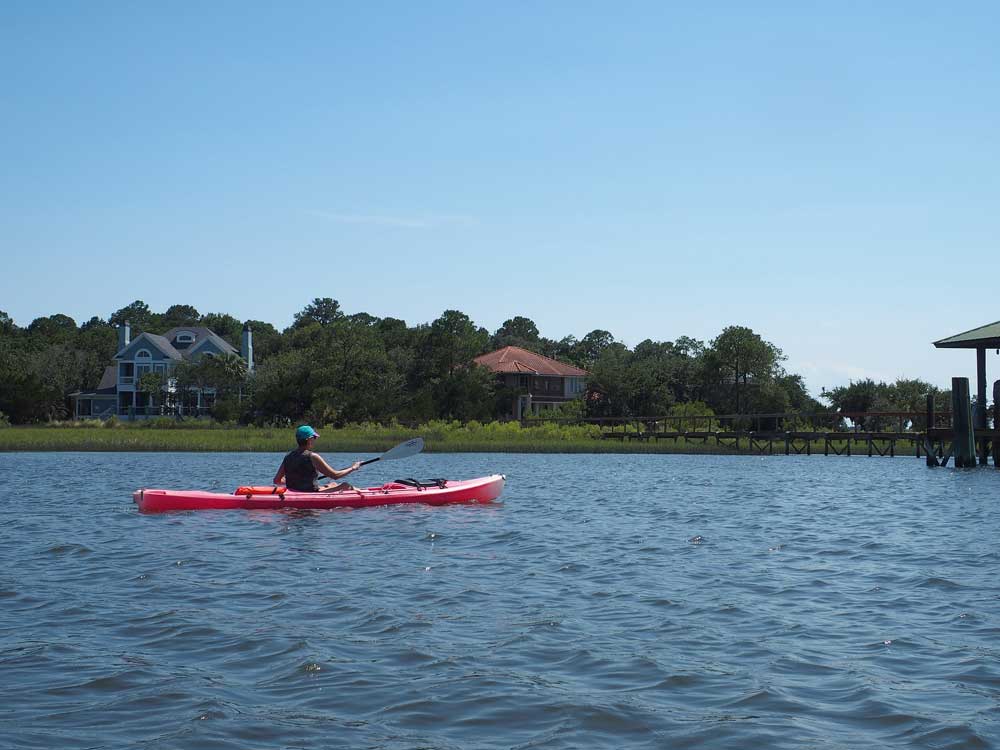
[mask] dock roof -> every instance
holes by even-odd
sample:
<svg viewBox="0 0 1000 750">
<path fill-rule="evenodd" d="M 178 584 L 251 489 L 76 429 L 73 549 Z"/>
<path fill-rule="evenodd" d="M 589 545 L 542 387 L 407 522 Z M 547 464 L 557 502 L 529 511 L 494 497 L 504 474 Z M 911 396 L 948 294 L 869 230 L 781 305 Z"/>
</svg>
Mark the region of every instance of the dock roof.
<svg viewBox="0 0 1000 750">
<path fill-rule="evenodd" d="M 1000 348 L 1000 321 L 982 326 L 934 342 L 934 346 L 938 348 L 958 348 L 977 349 Z"/>
</svg>

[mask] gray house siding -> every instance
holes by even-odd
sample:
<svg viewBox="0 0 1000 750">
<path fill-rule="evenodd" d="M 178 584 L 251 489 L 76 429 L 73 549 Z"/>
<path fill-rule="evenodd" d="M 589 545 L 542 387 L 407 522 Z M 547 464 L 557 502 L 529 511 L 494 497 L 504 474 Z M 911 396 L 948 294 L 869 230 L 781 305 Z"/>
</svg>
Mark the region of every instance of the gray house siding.
<svg viewBox="0 0 1000 750">
<path fill-rule="evenodd" d="M 162 403 L 175 387 L 171 385 L 160 394 L 148 394 L 138 390 L 138 381 L 147 372 L 159 373 L 169 379 L 175 366 L 186 361 L 196 362 L 205 356 L 241 355 L 234 347 L 209 329 L 201 327 L 171 329 L 163 335 L 144 332 L 130 341 L 128 322 L 119 329 L 119 351 L 115 354 L 112 365 L 107 368 L 101 384 L 96 391 L 70 394 L 75 401 L 74 414 L 77 418 L 94 418 L 109 417 L 115 414 L 132 418 L 158 415 L 165 412 Z M 177 407 L 177 414 L 190 409 L 198 415 L 206 413 L 215 399 L 214 388 L 192 389 L 182 402 L 194 401 L 190 406 L 181 405 Z M 245 326 L 243 344 L 248 357 L 252 356 L 252 332 Z"/>
</svg>

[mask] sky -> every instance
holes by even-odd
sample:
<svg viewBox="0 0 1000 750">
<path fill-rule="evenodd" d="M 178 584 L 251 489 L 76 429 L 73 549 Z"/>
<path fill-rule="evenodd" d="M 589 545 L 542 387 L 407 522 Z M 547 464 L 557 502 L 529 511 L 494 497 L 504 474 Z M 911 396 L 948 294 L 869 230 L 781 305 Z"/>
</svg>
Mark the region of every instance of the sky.
<svg viewBox="0 0 1000 750">
<path fill-rule="evenodd" d="M 709 342 L 729 325 L 747 326 L 784 351 L 787 371 L 803 375 L 812 394 L 859 379 L 920 378 L 947 388 L 952 376 L 975 377 L 975 352 L 935 350 L 932 341 L 1000 319 L 1000 59 L 996 45 L 1000 5 L 993 2 L 539 2 L 110 2 L 7 0 L 0 9 L 0 307 L 21 326 L 48 314 L 103 318 L 139 298 L 159 313 L 174 303 L 285 326 L 315 297 L 333 297 L 345 310 L 426 323 L 455 308 L 492 332 L 516 314 L 529 317 L 549 339 L 604 329 L 629 346 L 687 336 Z M 1000 355 L 987 355 L 988 379 L 1000 378 Z"/>
</svg>

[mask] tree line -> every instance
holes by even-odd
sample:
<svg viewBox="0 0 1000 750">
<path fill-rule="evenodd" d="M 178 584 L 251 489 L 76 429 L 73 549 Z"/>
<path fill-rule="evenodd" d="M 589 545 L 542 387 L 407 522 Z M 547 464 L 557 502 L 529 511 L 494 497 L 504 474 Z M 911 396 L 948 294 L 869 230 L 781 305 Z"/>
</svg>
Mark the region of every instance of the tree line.
<svg viewBox="0 0 1000 750">
<path fill-rule="evenodd" d="M 714 414 L 892 410 L 921 412 L 926 394 L 938 390 L 921 380 L 899 380 L 892 384 L 863 381 L 822 392 L 826 405 L 810 396 L 800 375 L 786 372 L 782 350 L 746 326 L 730 325 L 707 343 L 683 335 L 671 341 L 645 340 L 631 349 L 605 330 L 593 330 L 580 339 L 570 335 L 557 340 L 541 336 L 533 320 L 515 315 L 491 333 L 458 310 L 446 310 L 433 322 L 411 325 L 397 318 L 345 312 L 333 298 L 316 298 L 305 306 L 284 331 L 260 320 L 241 321 L 225 313 L 201 313 L 190 305 L 174 305 L 157 314 L 139 299 L 104 318 L 95 316 L 80 324 L 64 313 L 41 317 L 22 328 L 0 310 L 0 420 L 18 424 L 65 419 L 70 415 L 68 393 L 95 389 L 117 350 L 117 326 L 128 320 L 133 337 L 144 331 L 160 333 L 177 326 L 207 326 L 238 349 L 244 322 L 253 330 L 255 369 L 249 378 L 238 362 L 224 359 L 183 366 L 175 373 L 180 387 L 214 386 L 218 392 L 212 415 L 221 420 L 262 424 L 289 421 L 334 424 L 392 420 L 422 422 L 435 419 L 488 421 L 511 413 L 517 393 L 499 384 L 493 373 L 472 364 L 476 356 L 511 344 L 588 370 L 587 397 L 562 408 L 567 416 L 607 417 L 660 416 L 687 404 Z M 163 383 L 147 376 L 140 384 L 153 393 Z M 939 392 L 943 409 L 948 394 Z"/>
</svg>

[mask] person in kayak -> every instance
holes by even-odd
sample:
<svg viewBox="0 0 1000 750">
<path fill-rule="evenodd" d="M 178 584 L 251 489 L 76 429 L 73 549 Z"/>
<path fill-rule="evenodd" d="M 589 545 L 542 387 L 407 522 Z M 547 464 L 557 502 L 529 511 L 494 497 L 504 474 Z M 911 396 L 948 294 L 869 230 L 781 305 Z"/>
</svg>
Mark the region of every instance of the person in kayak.
<svg viewBox="0 0 1000 750">
<path fill-rule="evenodd" d="M 357 470 L 361 465 L 358 460 L 349 467 L 341 470 L 335 470 L 318 454 L 311 451 L 319 434 L 310 426 L 304 425 L 297 428 L 295 435 L 298 447 L 285 456 L 273 480 L 275 485 L 284 483 L 289 490 L 303 492 L 330 491 L 353 489 L 348 483 L 332 485 L 320 489 L 317 483 L 319 476 L 325 476 L 338 480 Z"/>
</svg>

